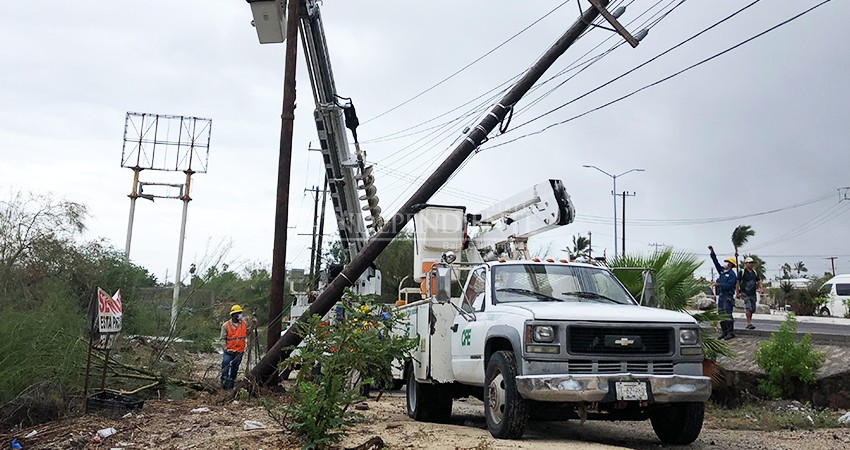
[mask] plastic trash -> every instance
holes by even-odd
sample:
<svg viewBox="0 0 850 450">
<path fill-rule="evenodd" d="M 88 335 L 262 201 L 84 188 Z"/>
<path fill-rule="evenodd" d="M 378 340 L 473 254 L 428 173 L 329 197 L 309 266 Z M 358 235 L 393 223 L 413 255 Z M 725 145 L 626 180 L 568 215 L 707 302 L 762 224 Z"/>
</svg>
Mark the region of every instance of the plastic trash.
<svg viewBox="0 0 850 450">
<path fill-rule="evenodd" d="M 31 438 L 37 435 L 38 434 L 37 430 L 33 430 L 24 437 L 28 439 Z"/>
<path fill-rule="evenodd" d="M 838 419 L 839 423 L 843 425 L 847 425 L 850 424 L 850 412 L 847 412 Z"/>
<path fill-rule="evenodd" d="M 17 440 L 12 440 L 10 445 L 11 449 L 23 449 L 23 448 L 20 443 L 17 442 Z"/>
<path fill-rule="evenodd" d="M 197 408 L 194 408 L 190 410 L 190 413 L 197 414 L 210 412 L 210 409 L 207 407 L 201 407 Z"/>
<path fill-rule="evenodd" d="M 121 417 L 124 418 L 124 419 L 133 417 L 133 414 L 130 412 L 126 413 L 126 414 Z"/>
<path fill-rule="evenodd" d="M 113 435 L 117 432 L 115 428 L 109 427 L 111 428 L 105 428 L 97 431 L 98 436 L 102 438 L 106 438 Z"/>
<path fill-rule="evenodd" d="M 247 431 L 259 429 L 264 429 L 267 427 L 262 423 L 257 421 L 249 420 L 245 420 L 243 423 L 243 430 Z"/>
</svg>

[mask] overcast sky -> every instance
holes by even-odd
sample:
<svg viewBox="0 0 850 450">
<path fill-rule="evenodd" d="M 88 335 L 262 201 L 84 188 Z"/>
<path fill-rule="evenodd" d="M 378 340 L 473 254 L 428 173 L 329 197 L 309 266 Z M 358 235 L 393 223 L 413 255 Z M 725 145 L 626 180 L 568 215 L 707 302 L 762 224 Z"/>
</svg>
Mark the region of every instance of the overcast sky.
<svg viewBox="0 0 850 450">
<path fill-rule="evenodd" d="M 730 236 L 736 225 L 750 224 L 757 233 L 743 251 L 761 254 L 772 277 L 784 262 L 804 261 L 811 273 L 822 274 L 834 255 L 837 272 L 850 273 L 850 201 L 839 202 L 839 188 L 850 185 L 850 127 L 848 121 L 850 54 L 843 46 L 849 36 L 850 2 L 834 1 L 728 53 L 605 108 L 525 138 L 494 146 L 584 113 L 733 46 L 819 3 L 813 0 L 761 2 L 652 63 L 587 96 L 529 124 L 522 123 L 571 100 L 655 56 L 743 7 L 746 2 L 689 0 L 658 22 L 636 50 L 623 44 L 580 72 L 570 71 L 530 93 L 519 105 L 506 135 L 492 137 L 432 202 L 465 205 L 474 212 L 548 178 L 563 179 L 579 215 L 575 223 L 533 238 L 532 245 L 560 257 L 574 234 L 592 232 L 594 251 L 613 251 L 611 178 L 581 165 L 595 165 L 614 175 L 636 167 L 647 170 L 618 178 L 618 189 L 637 193 L 627 200 L 627 251 L 650 252 L 658 242 L 705 256 L 710 243 L 725 257 L 731 252 Z M 41 2 L 5 2 L 0 9 L 0 184 L 4 198 L 12 190 L 47 192 L 87 204 L 92 214 L 86 238 L 104 237 L 123 250 L 133 172 L 120 166 L 126 111 L 212 118 L 208 173 L 195 175 L 188 220 L 184 271 L 220 242 L 232 240 L 231 258 L 239 263 L 271 261 L 284 45 L 259 45 L 247 2 L 234 0 L 73 2 L 48 0 Z M 412 2 L 326 0 L 321 8 L 339 94 L 354 99 L 362 124 L 358 131 L 369 161 L 376 162 L 376 184 L 385 216 L 390 216 L 445 155 L 465 127 L 491 104 L 476 105 L 498 93 L 495 89 L 528 67 L 578 16 L 578 7 L 571 1 L 476 64 L 408 104 L 370 121 L 457 71 L 557 7 L 561 2 L 476 0 Z M 321 155 L 307 150 L 316 138 L 309 81 L 303 59 L 299 63 L 290 209 L 288 260 L 292 268 L 308 266 L 313 204 L 305 189 L 322 183 Z M 131 257 L 161 279 L 173 277 L 182 204 L 178 200 L 139 201 Z M 616 46 L 620 39 L 604 29 L 593 29 L 573 46 L 542 79 Z M 632 0 L 621 20 L 633 33 L 680 1 Z M 180 183 L 184 175 L 142 172 L 142 180 Z M 458 109 L 392 140 L 370 142 Z M 731 220 L 715 220 L 775 210 L 782 211 Z M 573 78 L 537 102 L 539 97 L 574 74 Z M 436 130 L 422 130 L 462 117 Z M 335 230 L 331 208 L 327 229 Z M 699 273 L 708 276 L 709 263 Z"/>
</svg>

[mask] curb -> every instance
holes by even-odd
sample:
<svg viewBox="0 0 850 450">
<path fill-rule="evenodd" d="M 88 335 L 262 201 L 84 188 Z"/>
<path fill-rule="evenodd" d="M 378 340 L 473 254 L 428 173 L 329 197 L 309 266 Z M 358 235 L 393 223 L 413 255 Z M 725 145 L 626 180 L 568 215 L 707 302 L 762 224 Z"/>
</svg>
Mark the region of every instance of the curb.
<svg viewBox="0 0 850 450">
<path fill-rule="evenodd" d="M 804 334 L 811 334 L 812 343 L 828 345 L 833 345 L 850 346 L 850 336 L 844 335 L 834 335 L 818 333 L 799 333 L 798 331 L 797 336 L 801 338 Z M 736 335 L 747 336 L 764 337 L 769 338 L 774 333 L 773 331 L 761 330 L 757 329 L 753 330 L 741 329 L 735 329 L 734 331 Z"/>
</svg>

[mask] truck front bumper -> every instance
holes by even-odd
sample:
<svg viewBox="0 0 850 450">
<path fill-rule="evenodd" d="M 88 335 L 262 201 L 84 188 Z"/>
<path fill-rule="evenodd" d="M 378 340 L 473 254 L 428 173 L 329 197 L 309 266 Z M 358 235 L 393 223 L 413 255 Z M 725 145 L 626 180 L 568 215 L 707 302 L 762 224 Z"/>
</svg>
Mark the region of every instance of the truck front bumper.
<svg viewBox="0 0 850 450">
<path fill-rule="evenodd" d="M 615 383 L 619 381 L 643 381 L 647 383 L 650 402 L 659 403 L 688 402 L 705 402 L 711 395 L 711 382 L 710 377 L 682 375 L 649 375 L 625 373 L 600 375 L 592 374 L 584 375 L 552 374 L 520 376 L 516 377 L 517 389 L 523 398 L 540 401 L 557 402 L 597 402 L 616 401 Z"/>
</svg>

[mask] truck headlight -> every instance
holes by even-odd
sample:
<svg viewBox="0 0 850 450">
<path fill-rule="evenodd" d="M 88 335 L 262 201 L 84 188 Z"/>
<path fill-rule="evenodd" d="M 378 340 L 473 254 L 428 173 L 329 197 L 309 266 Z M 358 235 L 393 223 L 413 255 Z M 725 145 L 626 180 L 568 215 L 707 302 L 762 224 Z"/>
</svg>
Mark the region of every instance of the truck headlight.
<svg viewBox="0 0 850 450">
<path fill-rule="evenodd" d="M 685 328 L 680 330 L 680 345 L 687 346 L 697 345 L 699 342 L 699 330 L 695 329 Z"/>
<path fill-rule="evenodd" d="M 532 337 L 535 342 L 539 342 L 550 343 L 554 341 L 555 337 L 555 331 L 553 327 L 548 325 L 537 325 L 533 327 Z"/>
</svg>

